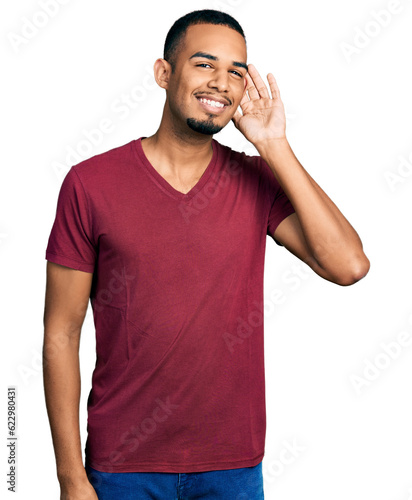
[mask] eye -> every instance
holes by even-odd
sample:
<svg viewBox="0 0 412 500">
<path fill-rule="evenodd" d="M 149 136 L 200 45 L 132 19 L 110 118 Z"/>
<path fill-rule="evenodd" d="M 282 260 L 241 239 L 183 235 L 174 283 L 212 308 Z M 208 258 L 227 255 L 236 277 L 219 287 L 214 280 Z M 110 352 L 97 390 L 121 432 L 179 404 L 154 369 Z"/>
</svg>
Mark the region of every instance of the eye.
<svg viewBox="0 0 412 500">
<path fill-rule="evenodd" d="M 195 65 L 198 67 L 203 67 L 207 66 L 211 67 L 211 65 L 207 63 L 202 63 Z"/>
<path fill-rule="evenodd" d="M 233 70 L 232 72 L 238 76 L 242 78 L 243 78 L 243 76 L 240 72 Z"/>
</svg>

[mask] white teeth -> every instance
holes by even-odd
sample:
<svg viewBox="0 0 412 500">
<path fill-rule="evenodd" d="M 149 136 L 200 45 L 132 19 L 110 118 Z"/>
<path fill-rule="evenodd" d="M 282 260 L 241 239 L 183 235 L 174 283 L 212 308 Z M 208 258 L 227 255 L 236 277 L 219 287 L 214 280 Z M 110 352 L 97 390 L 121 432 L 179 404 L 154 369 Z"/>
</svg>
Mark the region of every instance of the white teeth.
<svg viewBox="0 0 412 500">
<path fill-rule="evenodd" d="M 225 105 L 222 103 L 215 101 L 203 98 L 200 98 L 199 101 L 214 107 L 223 108 Z"/>
</svg>

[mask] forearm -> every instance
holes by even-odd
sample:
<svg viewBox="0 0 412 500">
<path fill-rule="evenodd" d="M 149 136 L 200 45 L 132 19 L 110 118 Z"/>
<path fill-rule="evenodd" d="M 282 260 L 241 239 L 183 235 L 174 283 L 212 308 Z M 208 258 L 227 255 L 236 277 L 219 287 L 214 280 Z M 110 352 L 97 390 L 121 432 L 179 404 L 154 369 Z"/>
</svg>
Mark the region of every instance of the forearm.
<svg viewBox="0 0 412 500">
<path fill-rule="evenodd" d="M 294 154 L 287 140 L 280 139 L 257 146 L 260 156 L 266 161 L 294 207 L 302 228 L 307 243 L 315 260 L 324 270 L 332 270 L 343 266 L 364 269 L 367 259 L 363 252 L 362 243 L 357 233 L 337 207 L 303 167 Z"/>
<path fill-rule="evenodd" d="M 56 459 L 57 473 L 60 484 L 87 481 L 87 477 L 82 460 L 79 419 L 80 383 L 79 357 L 78 353 L 79 347 L 78 339 L 74 339 L 67 336 L 59 336 L 65 340 L 57 343 L 56 337 L 46 331 L 43 349 L 43 373 L 46 404 L 51 430 Z"/>
</svg>

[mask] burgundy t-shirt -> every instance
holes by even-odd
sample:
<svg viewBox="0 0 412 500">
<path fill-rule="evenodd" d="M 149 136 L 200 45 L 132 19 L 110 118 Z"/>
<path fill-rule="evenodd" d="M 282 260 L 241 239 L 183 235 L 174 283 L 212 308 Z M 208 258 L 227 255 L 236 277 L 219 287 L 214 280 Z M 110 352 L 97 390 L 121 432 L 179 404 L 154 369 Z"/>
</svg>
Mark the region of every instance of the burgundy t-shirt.
<svg viewBox="0 0 412 500">
<path fill-rule="evenodd" d="M 86 464 L 103 472 L 202 472 L 255 466 L 263 460 L 266 432 L 263 312 L 263 283 L 266 237 L 273 234 L 279 223 L 294 210 L 267 163 L 259 157 L 236 152 L 212 139 L 213 157 L 198 183 L 186 194 L 177 191 L 159 174 L 144 155 L 140 138 L 72 166 L 61 185 L 55 219 L 47 245 L 46 260 L 93 274 L 91 297 L 96 333 L 96 361 L 88 403 L 88 434 L 85 450 Z"/>
</svg>

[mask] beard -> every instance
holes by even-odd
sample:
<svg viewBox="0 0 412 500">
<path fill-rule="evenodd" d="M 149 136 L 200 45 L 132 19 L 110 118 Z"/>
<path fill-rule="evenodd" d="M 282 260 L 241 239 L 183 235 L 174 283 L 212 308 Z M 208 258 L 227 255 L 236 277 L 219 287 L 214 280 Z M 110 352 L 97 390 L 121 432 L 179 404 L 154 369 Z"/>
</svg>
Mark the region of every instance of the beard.
<svg viewBox="0 0 412 500">
<path fill-rule="evenodd" d="M 187 118 L 187 124 L 190 128 L 196 132 L 206 135 L 213 135 L 221 131 L 224 127 L 214 124 L 212 118 L 204 121 L 197 120 L 193 118 Z"/>
</svg>

